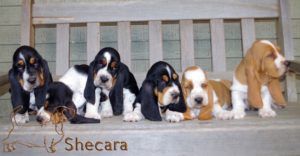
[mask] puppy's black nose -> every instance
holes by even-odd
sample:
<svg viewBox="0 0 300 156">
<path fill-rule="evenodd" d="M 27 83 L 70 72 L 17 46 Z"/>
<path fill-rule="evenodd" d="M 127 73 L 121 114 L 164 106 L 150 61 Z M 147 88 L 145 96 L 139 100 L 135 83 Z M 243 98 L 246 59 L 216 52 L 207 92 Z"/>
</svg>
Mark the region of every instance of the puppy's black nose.
<svg viewBox="0 0 300 156">
<path fill-rule="evenodd" d="M 101 76 L 100 78 L 103 83 L 106 83 L 109 79 L 105 76 Z"/>
<path fill-rule="evenodd" d="M 288 61 L 284 61 L 283 64 L 287 67 L 289 67 L 291 63 Z"/>
<path fill-rule="evenodd" d="M 36 77 L 33 76 L 28 78 L 28 82 L 31 84 L 34 84 L 36 81 Z"/>
<path fill-rule="evenodd" d="M 38 121 L 36 122 L 42 123 L 43 119 L 42 117 L 38 116 L 37 116 L 36 120 Z"/>
<path fill-rule="evenodd" d="M 203 100 L 203 98 L 202 97 L 198 97 L 194 99 L 197 104 L 201 104 Z"/>
<path fill-rule="evenodd" d="M 177 99 L 179 97 L 179 93 L 175 92 L 173 93 L 171 93 L 171 95 L 173 99 Z"/>
</svg>

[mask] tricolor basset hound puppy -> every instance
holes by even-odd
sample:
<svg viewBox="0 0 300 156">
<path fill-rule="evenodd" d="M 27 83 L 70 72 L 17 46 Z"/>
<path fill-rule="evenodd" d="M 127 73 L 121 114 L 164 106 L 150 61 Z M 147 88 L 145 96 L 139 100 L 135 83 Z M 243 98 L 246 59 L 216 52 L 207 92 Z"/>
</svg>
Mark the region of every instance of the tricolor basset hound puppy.
<svg viewBox="0 0 300 156">
<path fill-rule="evenodd" d="M 107 47 L 102 49 L 101 49 L 90 64 L 89 66 L 85 65 L 76 65 L 68 70 L 60 79 L 59 81 L 66 85 L 71 89 L 73 93 L 72 100 L 74 104 L 77 109 L 77 113 L 84 115 L 85 118 L 91 118 L 100 120 L 103 117 L 110 117 L 114 115 L 126 114 L 133 111 L 133 103 L 138 93 L 138 87 L 135 78 L 126 65 L 122 63 L 118 51 L 113 48 Z M 101 106 L 100 113 L 98 111 L 99 106 Z M 85 114 L 82 110 L 82 108 L 85 108 Z M 49 117 L 46 116 L 46 120 L 50 120 Z"/>
<path fill-rule="evenodd" d="M 162 113 L 165 113 L 165 117 L 167 121 L 172 122 L 178 122 L 183 120 L 183 114 L 186 110 L 186 106 L 185 106 L 182 92 L 180 84 L 178 75 L 175 71 L 172 66 L 165 62 L 159 61 L 152 65 L 148 71 L 146 77 L 141 86 L 139 94 L 134 104 L 134 109 L 132 113 L 128 113 L 124 118 L 124 121 L 128 121 L 130 122 L 134 121 L 138 121 L 144 118 L 153 121 L 162 121 Z"/>
<path fill-rule="evenodd" d="M 13 60 L 12 67 L 9 71 L 8 75 L 9 75 L 10 88 L 11 98 L 13 109 L 18 109 L 14 118 L 17 123 L 25 123 L 29 121 L 28 111 L 32 110 L 36 110 L 40 108 L 44 105 L 46 92 L 48 86 L 52 81 L 52 77 L 48 65 L 47 61 L 43 59 L 40 55 L 34 48 L 27 46 L 20 46 L 15 52 L 13 56 Z"/>
<path fill-rule="evenodd" d="M 286 102 L 282 92 L 279 79 L 287 72 L 288 63 L 285 59 L 280 53 L 280 49 L 269 41 L 265 40 L 261 40 L 253 43 L 252 47 L 247 51 L 245 58 L 243 58 L 235 70 L 233 80 L 233 84 L 231 88 L 232 92 L 232 101 L 233 105 L 232 116 L 235 119 L 239 119 L 244 118 L 245 114 L 245 109 L 251 106 L 251 107 L 259 109 L 258 114 L 262 117 L 272 117 L 276 116 L 276 112 L 272 108 L 272 103 L 282 107 L 286 106 Z"/>
<path fill-rule="evenodd" d="M 73 92 L 68 86 L 61 82 L 54 82 L 49 85 L 46 95 L 46 100 L 44 106 L 38 111 L 37 120 L 39 123 L 43 125 L 49 123 L 47 122 L 58 123 L 63 122 L 68 120 L 69 122 L 73 124 L 92 123 L 100 123 L 100 119 L 87 118 L 83 116 L 77 112 L 77 108 L 73 101 Z"/>
<path fill-rule="evenodd" d="M 207 120 L 212 119 L 213 116 L 219 119 L 228 119 L 228 111 L 225 109 L 231 107 L 231 93 L 230 89 L 231 85 L 231 82 L 227 80 L 208 80 L 206 75 L 204 71 L 200 67 L 196 66 L 191 66 L 186 69 L 183 74 L 181 83 L 185 102 L 187 106 L 187 110 L 184 114 L 184 118 L 187 120 L 197 118 L 200 120 Z"/>
</svg>

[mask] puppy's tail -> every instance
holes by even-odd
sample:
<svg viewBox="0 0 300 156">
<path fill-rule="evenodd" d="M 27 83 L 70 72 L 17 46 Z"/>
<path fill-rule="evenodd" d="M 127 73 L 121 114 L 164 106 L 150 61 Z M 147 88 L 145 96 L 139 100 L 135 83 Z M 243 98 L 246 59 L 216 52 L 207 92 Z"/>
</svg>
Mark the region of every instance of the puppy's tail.
<svg viewBox="0 0 300 156">
<path fill-rule="evenodd" d="M 70 123 L 73 124 L 78 124 L 93 123 L 100 123 L 100 120 L 99 119 L 87 118 L 83 116 L 79 115 L 74 116 L 71 120 L 70 118 Z"/>
</svg>

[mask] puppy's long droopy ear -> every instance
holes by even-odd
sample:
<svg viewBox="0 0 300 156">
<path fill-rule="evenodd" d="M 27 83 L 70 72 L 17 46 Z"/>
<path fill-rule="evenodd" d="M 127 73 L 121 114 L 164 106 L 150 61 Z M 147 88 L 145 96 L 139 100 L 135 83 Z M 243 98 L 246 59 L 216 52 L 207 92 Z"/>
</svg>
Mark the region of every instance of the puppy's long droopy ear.
<svg viewBox="0 0 300 156">
<path fill-rule="evenodd" d="M 119 115 L 122 114 L 123 110 L 123 104 L 124 94 L 123 96 L 124 81 L 125 77 L 129 77 L 125 74 L 129 73 L 125 71 L 125 66 L 120 65 L 120 67 L 119 74 L 117 75 L 115 84 L 110 92 L 109 96 L 113 111 L 114 116 L 115 115 Z"/>
<path fill-rule="evenodd" d="M 29 94 L 24 91 L 23 90 L 20 85 L 16 78 L 16 74 L 15 76 L 12 68 L 9 72 L 10 91 L 11 93 L 11 100 L 13 108 L 14 109 L 21 106 L 22 108 L 22 109 L 14 113 L 19 113 L 23 114 L 24 113 L 28 110 L 29 106 Z"/>
<path fill-rule="evenodd" d="M 251 106 L 255 108 L 262 108 L 263 104 L 261 94 L 261 85 L 258 79 L 258 67 L 257 62 L 252 55 L 250 51 L 248 51 L 248 52 L 245 59 L 245 68 L 246 76 L 247 80 L 248 88 L 247 94 L 248 100 Z"/>
<path fill-rule="evenodd" d="M 268 88 L 273 99 L 278 106 L 284 107 L 286 105 L 286 101 L 282 93 L 282 92 L 279 80 L 277 79 L 272 79 L 268 84 Z"/>
<path fill-rule="evenodd" d="M 212 86 L 208 83 L 207 87 L 208 103 L 208 104 L 202 107 L 201 108 L 198 118 L 200 120 L 208 120 L 212 119 L 213 101 L 214 102 L 213 94 L 213 90 Z"/>
<path fill-rule="evenodd" d="M 158 106 L 157 97 L 155 97 L 154 92 L 154 84 L 150 82 L 144 82 L 142 86 L 139 94 L 141 102 L 141 109 L 142 113 L 146 119 L 153 121 L 162 121 L 162 119 L 159 110 Z"/>
<path fill-rule="evenodd" d="M 36 102 L 37 103 L 35 103 L 38 108 L 38 109 L 42 107 L 43 106 L 45 102 L 45 98 L 46 94 L 49 84 L 53 82 L 52 76 L 49 69 L 47 61 L 43 60 L 42 61 L 43 70 L 42 72 L 43 76 L 42 74 L 43 81 L 42 79 L 43 83 L 43 86 L 36 88 L 34 91 Z"/>
<path fill-rule="evenodd" d="M 95 102 L 95 92 L 94 77 L 94 61 L 92 61 L 89 66 L 89 69 L 88 76 L 84 91 L 84 96 L 86 100 L 90 103 L 94 104 Z"/>
</svg>

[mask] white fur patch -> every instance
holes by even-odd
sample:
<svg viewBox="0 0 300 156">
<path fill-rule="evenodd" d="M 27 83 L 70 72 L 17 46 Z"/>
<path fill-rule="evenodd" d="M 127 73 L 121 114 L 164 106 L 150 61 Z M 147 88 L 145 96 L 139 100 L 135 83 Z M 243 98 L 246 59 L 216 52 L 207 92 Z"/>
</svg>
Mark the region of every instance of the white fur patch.
<svg viewBox="0 0 300 156">
<path fill-rule="evenodd" d="M 123 115 L 127 114 L 128 113 L 133 111 L 133 104 L 136 98 L 135 94 L 131 93 L 129 89 L 124 88 L 123 91 L 124 102 L 123 103 L 124 108 Z"/>
<path fill-rule="evenodd" d="M 171 74 L 171 70 L 169 66 L 166 66 L 166 69 L 170 78 L 172 77 Z"/>
<path fill-rule="evenodd" d="M 101 119 L 101 115 L 98 113 L 98 109 L 100 101 L 100 96 L 101 90 L 100 88 L 96 88 L 95 91 L 95 104 L 92 104 L 88 102 L 86 105 L 86 110 L 85 117 L 88 118 Z"/>
<path fill-rule="evenodd" d="M 178 103 L 179 99 L 178 97 L 176 100 L 173 99 L 172 94 L 175 93 L 180 93 L 179 89 L 177 85 L 173 83 L 172 85 L 173 86 L 169 88 L 165 93 L 163 97 L 163 101 L 162 105 L 169 105 L 171 103 Z"/>
<path fill-rule="evenodd" d="M 104 68 L 101 69 L 97 71 L 96 77 L 95 77 L 94 81 L 94 85 L 99 87 L 103 87 L 107 89 L 111 89 L 112 85 L 112 77 L 110 73 L 108 71 L 108 66 L 111 60 L 111 56 L 110 53 L 106 52 L 105 51 L 104 56 L 105 58 L 107 63 Z M 108 78 L 108 81 L 104 83 L 101 81 L 101 77 L 104 76 Z"/>
<path fill-rule="evenodd" d="M 172 111 L 170 111 L 169 108 L 166 112 L 166 120 L 170 122 L 174 122 L 174 123 L 182 121 L 184 118 L 183 113 Z"/>
<path fill-rule="evenodd" d="M 17 113 L 14 117 L 13 122 L 17 123 L 18 124 L 24 124 L 28 122 L 29 122 L 29 116 L 27 111 L 25 114 L 21 114 Z"/>
<path fill-rule="evenodd" d="M 136 107 L 135 107 L 134 111 L 128 113 L 124 115 L 123 121 L 130 122 L 136 122 L 141 120 L 145 118 L 144 117 L 142 114 L 141 109 L 141 105 L 140 103 L 136 103 Z"/>
<path fill-rule="evenodd" d="M 208 94 L 206 90 L 201 87 L 201 86 L 205 81 L 206 83 L 206 79 L 204 71 L 200 68 L 197 68 L 199 69 L 188 71 L 186 71 L 184 75 L 185 75 L 185 79 L 192 82 L 193 86 L 193 88 L 191 91 L 191 92 L 187 98 L 187 105 L 191 108 L 195 107 L 196 104 L 195 99 L 201 97 L 199 98 L 203 98 L 203 104 L 208 104 Z"/>
<path fill-rule="evenodd" d="M 85 104 L 84 91 L 87 80 L 87 75 L 79 73 L 80 72 L 76 71 L 75 67 L 72 67 L 58 80 L 68 86 L 73 92 L 73 95 L 72 100 L 74 103 L 77 109 L 81 107 Z"/>
<path fill-rule="evenodd" d="M 111 117 L 113 116 L 113 112 L 111 104 L 109 98 L 108 98 L 107 99 L 107 100 L 101 103 L 101 112 L 100 110 L 101 117 L 105 118 L 107 117 Z M 102 91 L 106 96 L 109 97 L 109 91 L 105 89 L 102 90 Z"/>
<path fill-rule="evenodd" d="M 45 123 L 46 123 L 50 121 L 51 120 L 51 116 L 45 111 L 44 107 L 42 107 L 38 110 L 37 115 L 37 117 L 41 117 L 44 124 Z"/>
<path fill-rule="evenodd" d="M 36 102 L 35 97 L 35 96 L 34 92 L 31 92 L 30 95 L 30 104 L 29 108 L 33 110 L 37 110 Z"/>
</svg>

